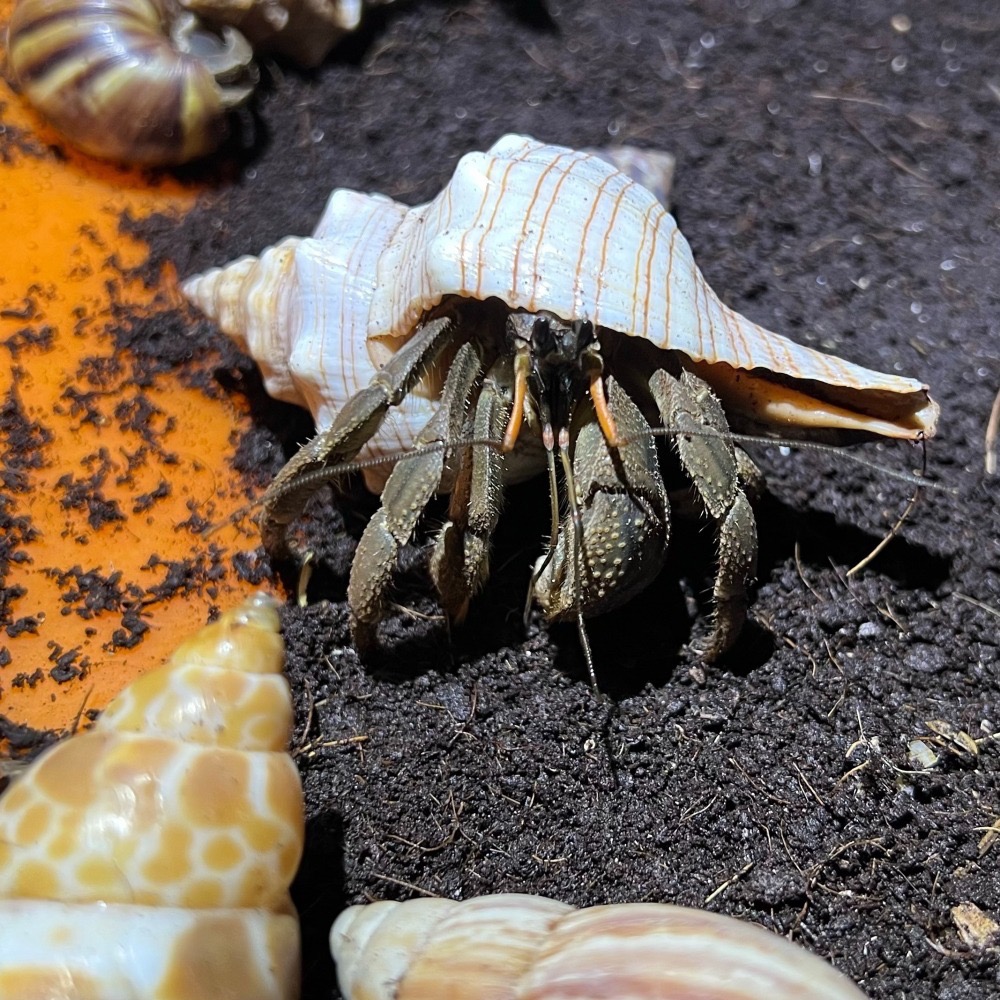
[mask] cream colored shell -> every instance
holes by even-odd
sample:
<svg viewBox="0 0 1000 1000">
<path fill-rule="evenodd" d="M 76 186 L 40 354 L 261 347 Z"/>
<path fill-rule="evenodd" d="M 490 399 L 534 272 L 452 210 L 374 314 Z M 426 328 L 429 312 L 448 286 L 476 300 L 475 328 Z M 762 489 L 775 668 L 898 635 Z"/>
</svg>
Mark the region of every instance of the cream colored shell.
<svg viewBox="0 0 1000 1000">
<path fill-rule="evenodd" d="M 288 56 L 303 66 L 312 67 L 319 64 L 343 35 L 357 28 L 361 20 L 363 0 L 179 0 L 181 5 L 210 23 L 229 25 L 238 29 L 258 51 L 272 51 Z M 367 0 L 367 2 L 387 2 L 391 0 Z"/>
<path fill-rule="evenodd" d="M 863 1000 L 863 995 L 850 981 L 817 956 L 758 926 L 708 912 L 661 904 L 622 904 L 578 910 L 545 897 L 511 894 L 480 897 L 463 902 L 440 899 L 418 899 L 403 903 L 383 902 L 349 908 L 338 917 L 331 930 L 331 947 L 344 1000 L 656 1000 Z"/>
<path fill-rule="evenodd" d="M 166 666 L 143 677 L 111 704 L 94 727 L 46 751 L 0 798 L 0 996 L 7 1000 L 100 1000 L 240 997 L 244 1000 L 289 1000 L 297 994 L 298 928 L 288 889 L 301 857 L 304 835 L 304 807 L 298 771 L 285 750 L 293 721 L 288 683 L 280 676 L 284 655 L 274 603 L 261 596 L 222 617 L 180 646 Z"/>
<path fill-rule="evenodd" d="M 460 159 L 452 179 L 433 201 L 410 209 L 383 196 L 334 190 L 312 238 L 289 237 L 263 253 L 190 278 L 183 285 L 184 293 L 256 359 L 272 396 L 309 407 L 320 431 L 412 333 L 423 316 L 446 298 L 501 299 L 513 309 L 547 310 L 565 319 L 582 318 L 687 355 L 728 406 L 746 409 L 758 422 L 792 426 L 843 427 L 909 439 L 933 433 L 938 410 L 920 381 L 873 371 L 801 345 L 758 326 L 721 303 L 695 266 L 689 245 L 655 195 L 597 156 L 508 134 L 485 153 L 470 153 Z M 410 394 L 392 414 L 361 456 L 407 448 L 434 408 L 418 392 Z"/>
</svg>

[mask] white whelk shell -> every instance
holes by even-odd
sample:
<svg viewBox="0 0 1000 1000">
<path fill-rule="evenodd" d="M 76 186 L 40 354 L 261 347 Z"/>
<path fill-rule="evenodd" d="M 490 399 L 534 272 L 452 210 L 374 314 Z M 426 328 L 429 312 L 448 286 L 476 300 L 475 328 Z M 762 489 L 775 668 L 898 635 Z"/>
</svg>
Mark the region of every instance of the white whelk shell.
<svg viewBox="0 0 1000 1000">
<path fill-rule="evenodd" d="M 112 702 L 94 727 L 49 749 L 20 774 L 0 799 L 0 998 L 23 1000 L 296 1000 L 299 980 L 299 927 L 288 891 L 304 845 L 304 805 L 298 772 L 286 749 L 292 725 L 291 694 L 282 675 L 284 652 L 275 603 L 261 594 L 183 642 L 165 666 L 141 677 Z"/>
<path fill-rule="evenodd" d="M 864 1000 L 864 996 L 849 980 L 815 955 L 760 927 L 706 911 L 661 904 L 618 904 L 579 910 L 544 897 L 510 894 L 481 897 L 462 902 L 440 899 L 417 899 L 402 903 L 382 902 L 349 908 L 338 917 L 331 930 L 331 947 L 344 1000 L 622 1000 L 640 997 L 655 1000 Z"/>
<path fill-rule="evenodd" d="M 789 433 L 796 428 L 831 428 L 913 439 L 932 435 L 939 410 L 920 381 L 870 370 L 799 344 L 759 326 L 720 303 L 696 267 L 688 244 L 655 195 L 597 156 L 508 134 L 486 152 L 464 155 L 445 189 L 429 203 L 411 209 L 384 196 L 334 190 L 312 238 L 290 237 L 263 253 L 187 279 L 183 292 L 257 360 L 272 396 L 309 407 L 320 432 L 329 427 L 334 416 L 410 336 L 423 316 L 447 299 L 500 299 L 512 309 L 551 312 L 566 320 L 581 318 L 688 356 L 690 366 L 722 399 L 728 415 Z M 406 449 L 431 415 L 440 378 L 431 378 L 394 408 L 359 458 Z M 385 472 L 367 474 L 369 485 L 377 489 Z"/>
</svg>

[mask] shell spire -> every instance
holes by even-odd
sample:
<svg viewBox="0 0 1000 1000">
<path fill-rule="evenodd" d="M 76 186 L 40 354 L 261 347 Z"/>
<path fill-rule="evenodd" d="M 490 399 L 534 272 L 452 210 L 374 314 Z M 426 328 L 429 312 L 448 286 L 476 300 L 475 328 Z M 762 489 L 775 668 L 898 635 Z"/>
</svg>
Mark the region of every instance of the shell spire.
<svg viewBox="0 0 1000 1000">
<path fill-rule="evenodd" d="M 803 1000 L 864 1000 L 864 996 L 849 980 L 815 955 L 756 925 L 704 911 L 662 904 L 617 904 L 579 910 L 544 897 L 508 894 L 481 897 L 462 902 L 440 899 L 382 902 L 349 908 L 338 917 L 331 930 L 331 946 L 345 1000 L 592 1000 L 641 997 L 651 1000 Z"/>
<path fill-rule="evenodd" d="M 285 660 L 276 606 L 260 594 L 185 641 L 163 667 L 141 677 L 110 704 L 94 728 L 64 741 L 41 755 L 0 798 L 0 995 L 6 1000 L 122 1000 L 197 1000 L 236 995 L 243 1000 L 293 1000 L 298 990 L 299 930 L 288 890 L 303 850 L 304 808 L 298 772 L 286 749 L 292 725 L 291 695 L 281 672 Z"/>
</svg>

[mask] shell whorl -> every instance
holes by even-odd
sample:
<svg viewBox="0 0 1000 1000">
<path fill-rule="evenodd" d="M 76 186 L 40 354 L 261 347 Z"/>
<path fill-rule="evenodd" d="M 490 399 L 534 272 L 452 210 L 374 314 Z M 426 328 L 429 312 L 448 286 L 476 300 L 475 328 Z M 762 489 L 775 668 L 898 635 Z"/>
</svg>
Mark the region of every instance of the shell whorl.
<svg viewBox="0 0 1000 1000">
<path fill-rule="evenodd" d="M 755 925 L 708 912 L 660 904 L 619 904 L 579 910 L 543 897 L 513 894 L 481 897 L 463 902 L 423 898 L 403 903 L 384 902 L 349 908 L 338 917 L 331 930 L 331 946 L 345 1000 L 597 1000 L 608 997 L 654 1000 L 762 1000 L 863 1000 L 863 995 L 850 981 L 816 956 Z"/>
<path fill-rule="evenodd" d="M 257 1000 L 290 1000 L 298 986 L 298 927 L 288 890 L 302 854 L 305 807 L 296 766 L 285 750 L 293 722 L 290 692 L 281 673 L 284 657 L 276 606 L 260 594 L 182 643 L 164 667 L 143 676 L 114 700 L 94 727 L 44 752 L 0 798 L 0 995 L 9 1000 L 33 997 L 79 998 L 240 996 Z M 44 992 L 49 981 L 66 984 L 64 992 Z M 200 980 L 197 985 L 177 986 L 190 977 Z M 231 980 L 245 987 L 230 995 Z"/>
<path fill-rule="evenodd" d="M 192 15 L 180 13 L 169 0 L 21 0 L 14 9 L 8 32 L 9 62 L 17 82 L 29 101 L 71 142 L 93 156 L 139 164 L 178 164 L 213 151 L 226 134 L 226 112 L 251 94 L 251 48 L 238 32 L 225 27 L 220 38 L 198 29 Z"/>
</svg>

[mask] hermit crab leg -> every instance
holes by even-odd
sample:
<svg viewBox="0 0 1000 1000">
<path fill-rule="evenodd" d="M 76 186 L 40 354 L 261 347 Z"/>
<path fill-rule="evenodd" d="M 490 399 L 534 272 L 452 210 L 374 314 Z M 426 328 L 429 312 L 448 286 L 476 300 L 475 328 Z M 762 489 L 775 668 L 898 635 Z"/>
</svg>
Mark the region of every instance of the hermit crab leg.
<svg viewBox="0 0 1000 1000">
<path fill-rule="evenodd" d="M 665 427 L 670 430 L 675 449 L 698 497 L 717 525 L 719 562 L 714 589 L 715 614 L 713 631 L 703 655 L 712 661 L 727 651 L 735 640 L 745 620 L 747 607 L 747 587 L 755 572 L 757 538 L 755 517 L 740 484 L 741 463 L 731 439 L 725 414 L 717 398 L 701 379 L 685 370 L 678 379 L 661 369 L 650 378 L 649 386 Z"/>
<path fill-rule="evenodd" d="M 389 408 L 401 402 L 447 344 L 454 329 L 453 321 L 448 317 L 440 317 L 423 324 L 408 343 L 375 375 L 367 386 L 351 398 L 338 414 L 331 427 L 313 437 L 282 469 L 264 495 L 260 523 L 263 543 L 267 551 L 280 557 L 290 555 L 286 534 L 288 525 L 297 518 L 313 494 L 324 484 L 338 475 L 337 467 L 355 456 L 382 424 Z"/>
<path fill-rule="evenodd" d="M 463 457 L 460 473 L 451 494 L 449 518 L 436 539 L 430 563 L 431 574 L 439 594 L 442 606 L 452 621 L 460 622 L 464 620 L 471 599 L 488 579 L 490 539 L 499 520 L 503 501 L 503 456 L 497 448 L 475 443 L 471 448 L 471 457 Z M 504 427 L 509 425 L 510 396 L 503 387 L 510 384 L 510 357 L 499 357 L 487 374 L 475 408 L 472 429 L 473 441 L 497 441 Z M 515 392 L 514 409 L 518 406 Z"/>
<path fill-rule="evenodd" d="M 481 374 L 481 360 L 475 347 L 469 341 L 460 347 L 449 370 L 439 408 L 416 439 L 416 454 L 400 458 L 389 477 L 382 494 L 382 505 L 368 523 L 357 548 L 350 575 L 348 589 L 352 634 L 358 651 L 363 655 L 375 646 L 377 625 L 383 616 L 384 596 L 400 550 L 409 540 L 426 505 L 440 487 L 446 464 L 446 448 L 423 448 L 428 444 L 453 441 L 461 436 L 468 401 Z"/>
<path fill-rule="evenodd" d="M 582 580 L 584 575 L 583 558 L 584 533 L 583 526 L 583 518 L 577 495 L 572 464 L 569 453 L 569 431 L 565 428 L 560 428 L 558 439 L 560 461 L 563 469 L 567 500 L 567 524 L 572 529 L 570 543 L 573 562 L 573 574 L 575 582 L 572 595 L 578 636 L 592 688 L 595 692 L 599 691 L 589 639 L 584 621 L 583 607 Z"/>
</svg>

